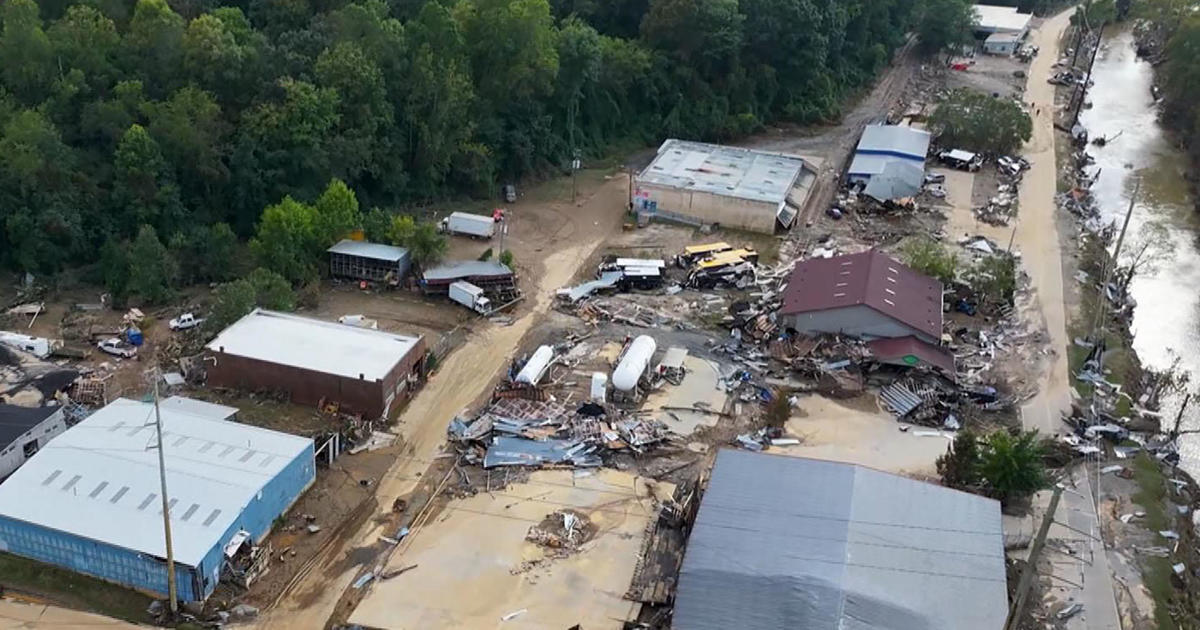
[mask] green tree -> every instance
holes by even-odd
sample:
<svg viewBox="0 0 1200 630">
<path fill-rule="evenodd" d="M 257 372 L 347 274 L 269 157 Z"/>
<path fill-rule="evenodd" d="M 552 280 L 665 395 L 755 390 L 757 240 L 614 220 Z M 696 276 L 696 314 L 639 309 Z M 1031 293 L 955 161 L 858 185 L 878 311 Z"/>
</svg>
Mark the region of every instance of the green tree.
<svg viewBox="0 0 1200 630">
<path fill-rule="evenodd" d="M 165 0 L 138 0 L 123 40 L 124 63 L 136 69 L 152 94 L 163 94 L 179 82 L 179 70 L 184 22 L 183 18 L 172 10 Z"/>
<path fill-rule="evenodd" d="M 979 19 L 973 8 L 973 3 L 968 0 L 924 0 L 916 28 L 922 50 L 928 54 L 935 54 L 943 51 L 950 50 L 973 43 L 973 28 Z"/>
<path fill-rule="evenodd" d="M 295 309 L 296 297 L 294 292 L 286 279 L 274 272 L 260 267 L 255 270 L 245 278 L 254 289 L 255 297 L 255 302 L 259 307 L 279 311 L 290 311 Z"/>
<path fill-rule="evenodd" d="M 226 219 L 225 213 L 214 210 L 223 205 L 221 191 L 228 183 L 230 175 L 226 161 L 228 153 L 228 124 L 214 95 L 194 86 L 187 86 L 176 91 L 165 101 L 143 105 L 141 109 L 147 113 L 149 132 L 160 147 L 163 156 L 178 176 L 179 195 L 203 224 Z"/>
<path fill-rule="evenodd" d="M 369 211 L 363 215 L 362 224 L 366 239 L 371 242 L 375 242 L 380 243 L 389 241 L 388 233 L 392 220 L 392 215 L 386 211 L 378 207 L 374 207 Z"/>
<path fill-rule="evenodd" d="M 328 148 L 335 171 L 348 178 L 355 179 L 367 173 L 377 173 L 384 158 L 380 153 L 383 148 L 380 141 L 393 124 L 393 107 L 388 101 L 386 88 L 382 72 L 360 47 L 351 43 L 340 43 L 321 53 L 317 60 L 315 70 L 320 85 L 338 95 L 338 105 L 336 131 L 329 139 Z"/>
<path fill-rule="evenodd" d="M 213 336 L 253 310 L 256 302 L 256 291 L 253 285 L 245 279 L 241 279 L 219 285 L 214 291 L 211 308 L 203 324 L 205 331 Z"/>
<path fill-rule="evenodd" d="M 3 26 L 0 30 L 0 78 L 11 93 L 26 104 L 34 105 L 40 102 L 49 91 L 54 74 L 53 51 L 50 41 L 42 26 L 38 6 L 33 0 L 7 0 L 0 8 L 0 16 Z"/>
<path fill-rule="evenodd" d="M 236 236 L 228 224 L 218 223 L 210 226 L 193 226 L 172 236 L 169 243 L 169 251 L 178 265 L 180 281 L 184 284 L 229 280 L 234 274 L 238 245 Z"/>
<path fill-rule="evenodd" d="M 1166 47 L 1166 60 L 1157 76 L 1162 77 L 1163 111 L 1164 121 L 1180 133 L 1188 147 L 1193 161 L 1200 160 L 1200 64 L 1194 63 L 1200 53 L 1200 16 L 1192 15 L 1177 23 Z M 1171 15 L 1170 9 L 1163 9 L 1165 15 Z"/>
<path fill-rule="evenodd" d="M 681 63 L 694 68 L 706 79 L 726 75 L 734 69 L 742 43 L 743 15 L 739 13 L 737 0 L 652 0 L 641 27 L 642 36 L 650 45 L 671 55 Z"/>
<path fill-rule="evenodd" d="M 981 448 L 979 473 L 993 495 L 1006 504 L 1015 499 L 1026 497 L 1050 484 L 1043 462 L 1043 448 L 1036 430 L 1014 435 L 1006 431 L 996 431 L 986 438 Z"/>
<path fill-rule="evenodd" d="M 392 244 L 406 247 L 412 242 L 417 226 L 415 219 L 410 215 L 394 215 L 386 232 L 386 240 Z"/>
<path fill-rule="evenodd" d="M 175 278 L 176 266 L 167 249 L 160 241 L 153 227 L 143 224 L 129 249 L 129 269 L 128 288 L 131 293 L 138 296 L 147 304 L 159 304 L 168 300 L 173 294 L 172 286 Z"/>
<path fill-rule="evenodd" d="M 180 224 L 183 214 L 178 188 L 157 144 L 143 126 L 134 123 L 122 138 L 116 152 L 113 191 L 113 204 L 121 219 L 118 224 L 128 226 L 129 231 L 138 224 L 150 224 L 167 233 L 172 232 Z"/>
<path fill-rule="evenodd" d="M 440 233 L 435 224 L 428 222 L 422 222 L 417 224 L 409 242 L 405 245 L 410 251 L 414 263 L 421 267 L 426 268 L 439 262 L 444 258 L 448 248 L 448 242 L 446 236 Z"/>
<path fill-rule="evenodd" d="M 313 207 L 296 201 L 290 197 L 285 197 L 280 203 L 267 207 L 263 212 L 255 236 L 250 242 L 250 247 L 260 266 L 278 273 L 293 284 L 314 278 L 317 274 L 315 262 L 319 247 L 316 231 L 316 213 Z"/>
<path fill-rule="evenodd" d="M 930 130 L 937 135 L 941 144 L 978 152 L 997 154 L 1009 154 L 1018 150 L 1032 136 L 1032 120 L 1017 102 L 1007 99 L 995 98 L 989 95 L 968 89 L 955 90 L 944 102 L 940 103 L 930 119 Z"/>
<path fill-rule="evenodd" d="M 350 231 L 358 228 L 363 224 L 356 195 L 339 179 L 333 179 L 314 205 L 315 212 L 314 227 L 318 247 L 327 247 L 346 237 Z"/>
<path fill-rule="evenodd" d="M 966 281 L 982 294 L 984 299 L 996 304 L 1007 305 L 1012 305 L 1016 286 L 1016 266 L 1014 257 L 1006 253 L 999 253 L 985 256 L 972 265 L 966 272 Z"/>
<path fill-rule="evenodd" d="M 945 454 L 937 458 L 935 464 L 943 484 L 947 487 L 963 490 L 972 490 L 977 488 L 980 482 L 980 450 L 977 436 L 972 431 L 964 429 L 958 432 Z"/>
<path fill-rule="evenodd" d="M 498 261 L 511 269 L 513 265 L 514 257 L 511 250 L 505 249 L 500 253 L 498 257 Z"/>
<path fill-rule="evenodd" d="M 226 7 L 198 17 L 190 22 L 182 36 L 180 44 L 184 71 L 204 89 L 221 95 L 226 102 L 241 104 L 246 102 L 246 96 L 253 93 L 253 82 L 259 62 L 260 36 L 254 32 L 239 8 Z"/>
<path fill-rule="evenodd" d="M 958 261 L 954 254 L 949 252 L 939 243 L 929 238 L 922 237 L 910 241 L 904 245 L 901 252 L 905 263 L 916 271 L 939 280 L 944 283 L 950 283 L 955 279 L 958 266 Z"/>
<path fill-rule="evenodd" d="M 121 42 L 115 23 L 92 6 L 79 4 L 68 7 L 66 15 L 50 26 L 47 33 L 52 45 L 54 54 L 65 66 L 81 70 L 92 90 L 107 89 L 118 72 L 115 63 Z"/>
<path fill-rule="evenodd" d="M 100 253 L 100 263 L 103 280 L 106 289 L 112 298 L 114 304 L 124 304 L 128 289 L 130 269 L 130 260 L 127 252 L 128 244 L 120 242 L 113 238 L 109 238 L 102 247 Z"/>
</svg>

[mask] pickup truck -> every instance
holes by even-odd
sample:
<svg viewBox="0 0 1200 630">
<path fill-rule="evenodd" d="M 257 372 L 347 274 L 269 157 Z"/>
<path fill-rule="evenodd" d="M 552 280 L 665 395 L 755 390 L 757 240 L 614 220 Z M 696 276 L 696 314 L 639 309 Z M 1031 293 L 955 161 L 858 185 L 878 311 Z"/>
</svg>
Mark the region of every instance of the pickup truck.
<svg viewBox="0 0 1200 630">
<path fill-rule="evenodd" d="M 100 341 L 97 346 L 101 351 L 111 355 L 123 358 L 134 358 L 137 354 L 137 348 L 115 337 L 111 337 Z"/>
<path fill-rule="evenodd" d="M 172 319 L 168 323 L 169 328 L 174 331 L 187 330 L 200 325 L 205 320 L 202 318 L 196 318 L 193 314 L 189 312 Z"/>
</svg>

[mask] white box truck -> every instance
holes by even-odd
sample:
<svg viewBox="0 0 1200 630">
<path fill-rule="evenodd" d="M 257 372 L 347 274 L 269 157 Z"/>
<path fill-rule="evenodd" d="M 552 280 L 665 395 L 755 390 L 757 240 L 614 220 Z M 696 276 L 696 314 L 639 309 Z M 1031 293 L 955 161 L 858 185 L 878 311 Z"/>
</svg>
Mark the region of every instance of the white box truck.
<svg viewBox="0 0 1200 630">
<path fill-rule="evenodd" d="M 486 315 L 491 312 L 490 300 L 484 296 L 484 290 L 466 281 L 458 281 L 451 284 L 449 288 L 449 295 L 450 299 L 473 310 L 478 313 Z"/>
<path fill-rule="evenodd" d="M 478 238 L 489 239 L 493 236 L 495 229 L 495 222 L 492 217 L 460 212 L 454 212 L 442 220 L 440 226 L 443 232 L 451 234 L 461 234 Z"/>
</svg>

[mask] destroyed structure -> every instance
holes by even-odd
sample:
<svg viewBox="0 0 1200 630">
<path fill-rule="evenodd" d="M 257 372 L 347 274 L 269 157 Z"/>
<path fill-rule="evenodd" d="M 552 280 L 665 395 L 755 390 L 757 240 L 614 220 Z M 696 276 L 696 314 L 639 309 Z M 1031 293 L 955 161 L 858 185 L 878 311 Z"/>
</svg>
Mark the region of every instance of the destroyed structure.
<svg viewBox="0 0 1200 630">
<path fill-rule="evenodd" d="M 670 139 L 661 145 L 655 158 L 634 180 L 633 209 L 641 222 L 662 219 L 694 225 L 718 225 L 769 234 L 790 228 L 806 202 L 816 178 L 815 170 L 798 156 Z"/>
<path fill-rule="evenodd" d="M 458 282 L 464 282 L 481 289 L 493 306 L 499 307 L 519 297 L 520 293 L 516 285 L 516 276 L 511 268 L 501 263 L 493 261 L 445 261 L 439 265 L 423 270 L 419 286 L 425 295 L 442 295 L 449 296 L 451 286 Z"/>
<path fill-rule="evenodd" d="M 688 542 L 678 583 L 673 620 L 675 630 L 702 630 L 803 628 L 807 630 L 879 629 L 910 630 L 962 630 L 1000 627 L 1007 614 L 1006 570 L 999 503 L 994 500 L 850 464 L 725 449 L 719 453 Z"/>
<path fill-rule="evenodd" d="M 155 442 L 154 405 L 119 398 L 61 434 L 45 446 L 0 486 L 0 547 L 11 553 L 89 575 L 157 596 L 168 594 L 157 450 L 146 446 Z M 170 486 L 170 508 L 178 597 L 185 602 L 204 601 L 220 581 L 241 570 L 230 561 L 243 545 L 263 540 L 275 522 L 316 479 L 312 440 L 182 410 L 177 404 L 161 409 L 164 458 Z"/>
<path fill-rule="evenodd" d="M 253 391 L 284 392 L 292 402 L 305 405 L 336 404 L 343 410 L 373 418 L 388 416 L 398 403 L 413 394 L 422 377 L 426 350 L 423 337 L 402 335 L 259 309 L 255 309 L 223 331 L 206 346 L 205 366 L 209 385 Z"/>
<path fill-rule="evenodd" d="M 411 262 L 409 251 L 405 248 L 370 242 L 345 239 L 328 248 L 330 276 L 337 278 L 347 278 L 365 281 L 385 283 L 392 286 L 398 286 L 407 276 Z"/>
</svg>

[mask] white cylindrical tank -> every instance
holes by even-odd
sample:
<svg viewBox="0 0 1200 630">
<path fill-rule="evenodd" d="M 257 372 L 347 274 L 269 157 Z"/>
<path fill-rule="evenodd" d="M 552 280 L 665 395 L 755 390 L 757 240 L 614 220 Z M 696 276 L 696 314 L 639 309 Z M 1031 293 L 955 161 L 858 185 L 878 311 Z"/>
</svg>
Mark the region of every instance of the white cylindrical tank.
<svg viewBox="0 0 1200 630">
<path fill-rule="evenodd" d="M 656 343 L 652 337 L 641 335 L 634 339 L 614 371 L 612 379 L 613 386 L 618 390 L 628 392 L 635 389 L 641 377 L 649 365 L 656 348 Z"/>
<path fill-rule="evenodd" d="M 553 347 L 549 345 L 543 345 L 538 347 L 516 376 L 515 382 L 531 385 L 536 385 L 544 374 L 554 356 Z"/>
</svg>

